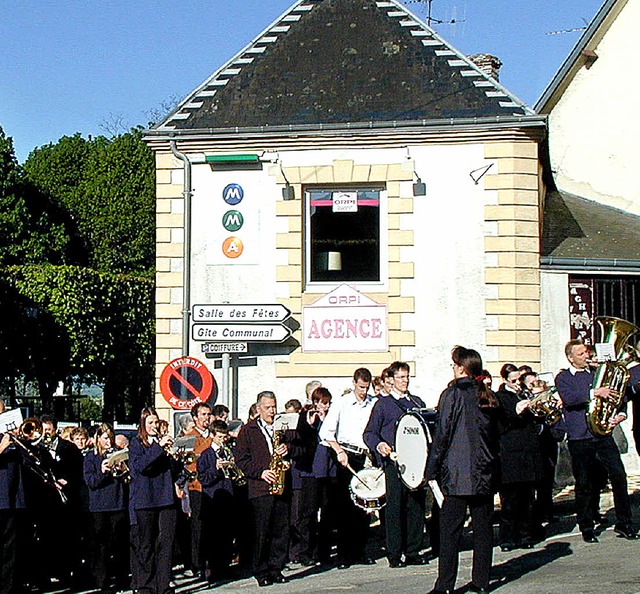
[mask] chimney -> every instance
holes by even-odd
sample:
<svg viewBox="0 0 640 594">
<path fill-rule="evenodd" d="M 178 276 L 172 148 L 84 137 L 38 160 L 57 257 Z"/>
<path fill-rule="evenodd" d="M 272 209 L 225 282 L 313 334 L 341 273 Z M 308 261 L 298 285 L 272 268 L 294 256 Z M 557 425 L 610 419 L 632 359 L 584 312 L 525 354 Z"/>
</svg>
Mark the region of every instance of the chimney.
<svg viewBox="0 0 640 594">
<path fill-rule="evenodd" d="M 480 70 L 497 81 L 499 81 L 499 73 L 502 63 L 498 57 L 488 54 L 476 54 L 468 56 L 468 57 Z"/>
</svg>

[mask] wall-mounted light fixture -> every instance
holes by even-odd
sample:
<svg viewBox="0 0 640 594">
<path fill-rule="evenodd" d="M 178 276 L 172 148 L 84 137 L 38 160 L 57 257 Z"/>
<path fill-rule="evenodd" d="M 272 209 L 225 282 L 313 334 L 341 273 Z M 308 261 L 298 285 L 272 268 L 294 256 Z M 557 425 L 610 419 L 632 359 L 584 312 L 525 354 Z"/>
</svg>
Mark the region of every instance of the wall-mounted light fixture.
<svg viewBox="0 0 640 594">
<path fill-rule="evenodd" d="M 295 191 L 293 186 L 289 182 L 286 176 L 280 160 L 278 162 L 281 172 L 286 184 L 284 188 L 282 188 L 282 192 L 283 200 L 288 201 L 295 199 Z"/>
<path fill-rule="evenodd" d="M 420 177 L 415 170 L 415 163 L 414 168 L 413 174 L 415 177 L 415 181 L 413 184 L 413 197 L 420 196 L 426 196 L 426 184 L 422 181 Z M 411 158 L 409 147 L 406 147 L 407 153 L 406 157 L 410 162 Z"/>
</svg>

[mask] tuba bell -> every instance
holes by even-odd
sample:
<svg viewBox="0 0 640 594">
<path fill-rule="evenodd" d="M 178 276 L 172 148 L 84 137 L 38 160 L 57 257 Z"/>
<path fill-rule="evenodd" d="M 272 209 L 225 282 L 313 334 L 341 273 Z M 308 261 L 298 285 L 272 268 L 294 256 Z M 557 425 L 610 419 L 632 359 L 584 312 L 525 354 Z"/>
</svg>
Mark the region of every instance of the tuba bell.
<svg viewBox="0 0 640 594">
<path fill-rule="evenodd" d="M 639 332 L 640 328 L 623 319 L 612 317 L 597 317 L 596 319 L 601 331 L 601 338 L 600 342 L 613 344 L 615 356 L 614 360 L 599 363 L 596 370 L 593 385 L 594 390 L 602 387 L 606 387 L 615 392 L 616 396 L 612 398 L 593 397 L 589 402 L 586 415 L 588 428 L 596 436 L 603 436 L 610 435 L 613 430 L 609 423 L 618 412 L 623 402 L 626 388 L 630 376 L 627 365 L 636 358 L 632 348 L 627 345 L 630 337 Z"/>
</svg>

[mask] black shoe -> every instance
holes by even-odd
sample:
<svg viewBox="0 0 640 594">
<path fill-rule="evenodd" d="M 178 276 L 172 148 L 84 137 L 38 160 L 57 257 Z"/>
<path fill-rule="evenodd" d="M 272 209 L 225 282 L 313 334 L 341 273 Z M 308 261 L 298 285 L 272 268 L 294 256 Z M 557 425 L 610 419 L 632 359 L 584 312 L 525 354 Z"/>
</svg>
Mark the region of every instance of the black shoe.
<svg viewBox="0 0 640 594">
<path fill-rule="evenodd" d="M 483 588 L 472 583 L 470 583 L 467 588 L 467 592 L 473 593 L 476 594 L 485 594 L 489 592 L 489 588 Z"/>
<path fill-rule="evenodd" d="M 352 563 L 349 561 L 345 559 L 338 559 L 337 562 L 337 568 L 341 570 L 342 570 L 346 569 L 350 567 Z"/>
<path fill-rule="evenodd" d="M 616 525 L 614 528 L 614 532 L 620 536 L 628 540 L 638 540 L 638 535 L 630 526 L 626 525 Z"/>
<path fill-rule="evenodd" d="M 534 546 L 534 542 L 531 538 L 526 538 L 521 541 L 519 548 L 524 549 L 532 549 Z"/>
<path fill-rule="evenodd" d="M 272 583 L 276 583 L 281 584 L 289 582 L 289 578 L 285 577 L 281 572 L 274 572 L 269 575 L 269 577 L 272 582 Z"/>
<path fill-rule="evenodd" d="M 272 585 L 273 581 L 267 576 L 260 576 L 262 577 L 257 577 L 255 578 L 257 582 L 259 587 L 263 587 Z"/>
<path fill-rule="evenodd" d="M 585 531 L 582 533 L 582 537 L 584 541 L 584 542 L 594 544 L 592 543 L 597 543 L 599 542 L 593 531 L 592 530 L 590 531 Z"/>
<path fill-rule="evenodd" d="M 414 566 L 425 565 L 429 563 L 429 561 L 427 557 L 417 554 L 415 555 L 406 555 L 405 564 L 409 566 L 412 565 Z"/>
<path fill-rule="evenodd" d="M 406 567 L 407 564 L 400 558 L 389 558 L 389 567 L 392 568 L 401 568 Z"/>
<path fill-rule="evenodd" d="M 512 551 L 516 548 L 514 543 L 508 542 L 506 542 L 500 545 L 500 547 L 502 552 L 510 552 Z"/>
<path fill-rule="evenodd" d="M 364 556 L 358 559 L 353 563 L 356 565 L 375 565 L 375 560 L 369 557 Z"/>
</svg>

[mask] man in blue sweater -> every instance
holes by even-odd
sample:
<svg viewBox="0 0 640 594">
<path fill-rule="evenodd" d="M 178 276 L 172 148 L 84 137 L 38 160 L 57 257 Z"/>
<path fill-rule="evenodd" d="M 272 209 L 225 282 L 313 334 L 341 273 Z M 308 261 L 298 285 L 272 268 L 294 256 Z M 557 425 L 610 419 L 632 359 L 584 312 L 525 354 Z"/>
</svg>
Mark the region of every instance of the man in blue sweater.
<svg viewBox="0 0 640 594">
<path fill-rule="evenodd" d="M 575 494 L 577 521 L 585 542 L 592 543 L 598 542 L 594 532 L 594 513 L 600 493 L 594 482 L 593 471 L 599 460 L 606 468 L 612 487 L 616 517 L 615 532 L 622 537 L 632 540 L 636 539 L 637 535 L 631 524 L 630 500 L 627 489 L 627 476 L 616 444 L 612 436 L 595 436 L 588 430 L 586 414 L 592 390 L 593 397 L 608 398 L 615 395 L 609 387 L 602 387 L 591 390 L 594 376 L 589 366 L 589 348 L 578 340 L 570 340 L 565 347 L 565 353 L 570 365 L 569 369 L 562 370 L 556 377 L 555 384 L 564 406 L 563 410 L 575 484 Z M 626 418 L 626 413 L 618 413 L 611 421 L 612 428 Z"/>
</svg>

